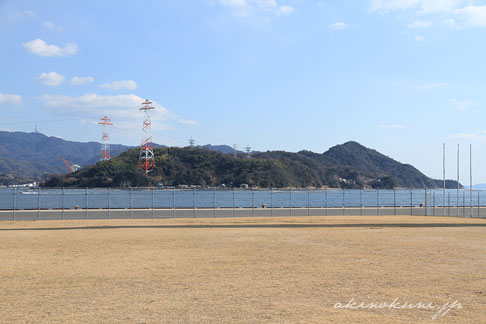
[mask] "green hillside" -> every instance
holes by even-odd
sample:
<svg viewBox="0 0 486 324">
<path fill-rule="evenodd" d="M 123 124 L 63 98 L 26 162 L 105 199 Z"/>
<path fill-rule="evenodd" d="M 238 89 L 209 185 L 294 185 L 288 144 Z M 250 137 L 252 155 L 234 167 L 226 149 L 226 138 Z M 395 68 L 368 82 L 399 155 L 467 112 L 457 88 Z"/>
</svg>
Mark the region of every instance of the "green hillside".
<svg viewBox="0 0 486 324">
<path fill-rule="evenodd" d="M 69 175 L 52 175 L 43 185 L 49 187 L 103 187 L 154 186 L 160 182 L 166 185 L 185 185 L 218 186 L 222 185 L 239 187 L 242 183 L 263 188 L 295 187 L 299 188 L 310 187 L 359 188 L 384 188 L 405 187 L 422 188 L 439 187 L 436 181 L 427 177 L 414 168 L 400 163 L 354 142 L 349 142 L 334 148 L 323 154 L 306 151 L 295 153 L 276 151 L 258 153 L 249 158 L 198 148 L 155 148 L 156 167 L 148 176 L 141 170 L 136 168 L 139 154 L 139 149 L 129 150 L 108 161 L 99 162 Z M 454 182 L 447 183 L 452 186 Z"/>
</svg>

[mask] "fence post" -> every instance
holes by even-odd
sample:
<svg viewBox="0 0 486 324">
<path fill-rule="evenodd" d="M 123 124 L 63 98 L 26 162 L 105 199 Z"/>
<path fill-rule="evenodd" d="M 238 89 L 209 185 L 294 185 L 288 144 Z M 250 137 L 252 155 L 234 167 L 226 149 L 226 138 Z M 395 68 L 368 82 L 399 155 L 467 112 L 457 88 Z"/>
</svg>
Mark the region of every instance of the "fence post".
<svg viewBox="0 0 486 324">
<path fill-rule="evenodd" d="M 255 216 L 255 203 L 254 194 L 254 190 L 252 187 L 252 216 Z"/>
<path fill-rule="evenodd" d="M 411 214 L 409 215 L 413 216 L 413 195 L 412 188 L 410 188 L 410 210 Z"/>
<path fill-rule="evenodd" d="M 425 209 L 425 213 L 424 211 L 425 216 L 428 216 L 427 211 L 427 205 L 428 207 L 427 200 L 427 195 L 425 187 L 424 189 L 424 201 L 423 205 Z"/>
<path fill-rule="evenodd" d="M 133 212 L 132 197 L 132 187 L 130 187 L 130 218 L 133 218 Z"/>
<path fill-rule="evenodd" d="M 360 189 L 360 214 L 362 217 L 363 213 L 363 191 L 361 187 Z"/>
<path fill-rule="evenodd" d="M 216 216 L 216 191 L 214 187 L 213 188 L 213 218 L 217 217 Z"/>
<path fill-rule="evenodd" d="M 108 190 L 108 219 L 111 219 L 111 187 L 109 187 Z"/>
<path fill-rule="evenodd" d="M 86 197 L 85 202 L 86 207 L 85 214 L 85 218 L 88 219 L 88 187 L 86 187 L 85 190 L 85 199 Z"/>
<path fill-rule="evenodd" d="M 154 209 L 155 201 L 154 202 L 155 196 L 155 189 L 156 188 L 152 187 L 152 219 L 156 218 L 155 217 L 154 213 Z"/>
<path fill-rule="evenodd" d="M 172 203 L 173 201 L 172 207 L 173 215 L 173 219 L 175 219 L 175 188 L 173 188 L 172 193 Z"/>
<path fill-rule="evenodd" d="M 345 203 L 345 190 L 343 187 L 343 196 L 342 194 L 343 198 L 343 216 L 347 215 L 345 213 L 345 206 L 346 208 Z"/>
<path fill-rule="evenodd" d="M 40 190 L 41 190 L 39 186 L 38 189 L 38 220 L 40 220 L 40 198 L 41 200 L 40 196 L 40 192 L 41 194 Z"/>
<path fill-rule="evenodd" d="M 477 199 L 478 207 L 478 218 L 480 218 L 480 191 L 478 191 Z"/>
<path fill-rule="evenodd" d="M 328 216 L 328 191 L 327 187 L 325 193 L 325 198 L 326 216 Z"/>
<path fill-rule="evenodd" d="M 308 216 L 310 216 L 310 188 L 308 188 L 308 202 L 307 200 L 308 204 Z"/>
<path fill-rule="evenodd" d="M 455 216 L 459 217 L 460 215 L 459 209 L 460 207 L 460 201 L 459 188 L 456 193 L 457 197 L 456 198 L 456 213 L 457 215 Z"/>
<path fill-rule="evenodd" d="M 273 203 L 273 188 L 271 188 L 271 214 L 272 218 L 274 216 Z"/>
<path fill-rule="evenodd" d="M 463 218 L 465 218 L 465 192 L 463 189 Z"/>
<path fill-rule="evenodd" d="M 62 187 L 62 220 L 64 220 L 65 216 L 65 189 L 66 188 Z"/>
<path fill-rule="evenodd" d="M 235 217 L 235 187 L 233 186 L 232 198 L 232 202 L 233 206 L 232 213 L 233 217 Z"/>
<path fill-rule="evenodd" d="M 289 192 L 290 194 L 290 216 L 293 216 L 292 209 L 292 190 L 291 188 Z"/>
<path fill-rule="evenodd" d="M 435 203 L 436 205 L 435 197 L 435 191 L 432 192 L 433 196 L 433 216 L 436 216 L 435 211 L 435 206 L 436 208 Z"/>
<path fill-rule="evenodd" d="M 193 190 L 193 218 L 196 218 L 196 191 L 194 187 Z"/>
<path fill-rule="evenodd" d="M 15 222 L 16 218 L 16 188 L 14 188 L 13 199 L 13 219 Z"/>
<path fill-rule="evenodd" d="M 377 216 L 380 216 L 379 201 L 379 189 L 377 189 L 376 193 L 377 191 Z"/>
<path fill-rule="evenodd" d="M 393 198 L 394 200 L 394 204 L 393 202 L 394 208 L 394 214 L 396 217 L 396 190 L 394 187 L 393 192 L 394 198 Z"/>
<path fill-rule="evenodd" d="M 447 192 L 447 215 L 449 216 L 451 215 L 450 208 L 451 205 L 450 200 L 450 192 Z"/>
</svg>

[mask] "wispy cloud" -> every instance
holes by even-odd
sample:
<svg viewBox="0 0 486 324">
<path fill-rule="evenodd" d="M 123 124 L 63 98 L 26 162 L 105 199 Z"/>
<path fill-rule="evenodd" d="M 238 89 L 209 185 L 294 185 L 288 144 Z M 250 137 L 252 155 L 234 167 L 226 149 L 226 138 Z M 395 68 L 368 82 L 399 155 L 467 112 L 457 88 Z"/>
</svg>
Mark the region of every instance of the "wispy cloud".
<svg viewBox="0 0 486 324">
<path fill-rule="evenodd" d="M 404 127 L 403 125 L 397 124 L 382 124 L 378 126 L 380 127 L 378 128 L 389 129 L 403 129 Z"/>
<path fill-rule="evenodd" d="M 95 82 L 94 81 L 94 78 L 90 76 L 84 77 L 74 76 L 70 81 L 69 83 L 73 85 L 82 85 Z"/>
<path fill-rule="evenodd" d="M 279 16 L 289 15 L 294 12 L 294 8 L 288 5 L 279 5 L 277 0 L 219 0 L 218 3 L 223 6 L 232 8 L 236 10 L 237 16 L 248 16 L 257 11 L 269 13 Z"/>
<path fill-rule="evenodd" d="M 22 104 L 23 100 L 23 97 L 20 95 L 12 94 L 8 94 L 0 93 L 0 104 L 3 103 L 18 105 Z"/>
<path fill-rule="evenodd" d="M 468 6 L 460 9 L 454 10 L 454 14 L 455 14 L 467 25 L 471 26 L 486 27 L 486 5 L 482 6 Z"/>
<path fill-rule="evenodd" d="M 415 38 L 415 40 L 421 42 L 421 41 L 425 41 L 425 38 L 423 36 L 417 35 Z"/>
<path fill-rule="evenodd" d="M 46 29 L 54 31 L 55 30 L 59 31 L 62 30 L 62 27 L 57 26 L 53 23 L 49 21 L 47 21 L 42 24 L 45 29 L 46 27 Z"/>
<path fill-rule="evenodd" d="M 457 107 L 457 109 L 464 110 L 475 105 L 475 102 L 471 100 L 464 100 L 450 99 L 449 101 Z"/>
<path fill-rule="evenodd" d="M 335 30 L 341 30 L 345 29 L 349 27 L 349 25 L 343 22 L 336 22 L 329 25 L 329 28 Z"/>
<path fill-rule="evenodd" d="M 486 130 L 482 130 L 482 131 L 475 133 L 464 133 L 466 132 L 454 134 L 449 136 L 449 139 L 454 140 L 460 140 L 479 141 L 486 141 Z"/>
<path fill-rule="evenodd" d="M 417 89 L 421 89 L 426 90 L 431 89 L 444 88 L 448 86 L 448 84 L 444 82 L 440 82 L 436 83 L 432 83 L 421 85 L 416 87 Z"/>
<path fill-rule="evenodd" d="M 15 20 L 20 19 L 24 17 L 30 18 L 35 16 L 34 12 L 30 10 L 26 10 L 24 11 L 11 11 L 7 16 L 9 20 Z"/>
<path fill-rule="evenodd" d="M 433 26 L 433 22 L 431 21 L 429 21 L 415 20 L 406 27 L 409 28 L 413 29 L 418 28 L 425 28 Z"/>
<path fill-rule="evenodd" d="M 129 124 L 134 127 L 138 128 L 139 122 L 134 120 L 141 118 L 139 109 L 144 99 L 134 94 L 120 95 L 102 95 L 91 93 L 80 96 L 54 95 L 47 94 L 37 99 L 43 102 L 44 106 L 59 114 L 66 114 L 73 115 L 97 121 L 100 117 L 100 110 L 102 109 L 103 113 L 112 119 L 112 121 L 118 125 L 121 123 Z M 177 116 L 157 102 L 152 100 L 155 109 L 152 113 L 152 120 L 160 122 L 157 127 L 159 129 L 167 127 L 163 123 L 164 120 L 177 118 Z"/>
<path fill-rule="evenodd" d="M 116 91 L 117 90 L 135 90 L 137 87 L 136 83 L 132 80 L 121 80 L 119 81 L 114 81 L 111 83 L 105 83 L 100 85 L 100 87 L 107 89 Z"/>
<path fill-rule="evenodd" d="M 370 12 L 379 11 L 384 12 L 388 12 L 398 10 L 414 10 L 421 14 L 439 12 L 449 12 L 465 4 L 469 0 L 370 0 Z"/>
<path fill-rule="evenodd" d="M 474 5 L 474 1 L 468 0 L 370 0 L 370 8 L 369 12 L 377 12 L 388 13 L 394 11 L 408 11 L 415 16 L 420 15 L 423 17 L 428 15 L 441 14 L 437 16 L 443 19 L 443 25 L 455 28 L 460 28 L 464 26 L 486 27 L 486 5 Z M 416 20 L 407 26 L 409 28 L 424 28 L 433 26 L 435 24 L 430 20 Z"/>
<path fill-rule="evenodd" d="M 51 86 L 58 86 L 65 80 L 65 76 L 62 75 L 56 72 L 50 72 L 46 73 L 43 73 L 37 77 L 37 81 L 42 84 L 44 85 Z"/>
<path fill-rule="evenodd" d="M 66 47 L 60 47 L 56 45 L 51 45 L 47 44 L 44 40 L 40 39 L 37 39 L 24 43 L 23 42 L 23 47 L 28 51 L 36 55 L 43 56 L 67 56 L 75 54 L 78 50 L 77 44 L 73 43 L 69 43 L 64 46 Z"/>
<path fill-rule="evenodd" d="M 277 8 L 276 13 L 278 16 L 283 15 L 289 15 L 293 13 L 294 12 L 294 8 L 290 6 L 286 5 L 282 5 Z"/>
</svg>

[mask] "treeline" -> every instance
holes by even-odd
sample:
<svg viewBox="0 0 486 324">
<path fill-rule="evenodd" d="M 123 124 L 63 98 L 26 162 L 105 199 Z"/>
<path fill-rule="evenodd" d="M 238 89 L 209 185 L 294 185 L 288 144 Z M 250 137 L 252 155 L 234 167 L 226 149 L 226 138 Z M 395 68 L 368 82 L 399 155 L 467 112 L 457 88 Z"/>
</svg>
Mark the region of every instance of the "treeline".
<svg viewBox="0 0 486 324">
<path fill-rule="evenodd" d="M 139 149 L 129 150 L 108 161 L 99 162 L 74 173 L 63 175 L 53 175 L 41 184 L 47 187 L 135 187 L 154 186 L 161 184 L 168 186 L 189 185 L 239 187 L 243 184 L 264 188 L 274 188 L 293 187 L 297 188 L 316 187 L 353 188 L 381 188 L 408 187 L 419 188 L 436 186 L 435 181 L 417 171 L 410 175 L 413 182 L 407 183 L 405 175 L 388 173 L 368 165 L 368 170 L 361 170 L 355 166 L 344 163 L 337 158 L 339 154 L 329 157 L 325 154 L 319 154 L 306 151 L 295 153 L 277 151 L 258 153 L 248 158 L 244 156 L 233 157 L 233 155 L 199 148 L 171 148 L 154 148 L 156 168 L 147 175 L 143 170 L 137 168 Z M 358 150 L 361 157 L 365 156 L 368 149 L 354 142 L 350 142 L 352 147 L 344 145 L 340 150 Z"/>
</svg>

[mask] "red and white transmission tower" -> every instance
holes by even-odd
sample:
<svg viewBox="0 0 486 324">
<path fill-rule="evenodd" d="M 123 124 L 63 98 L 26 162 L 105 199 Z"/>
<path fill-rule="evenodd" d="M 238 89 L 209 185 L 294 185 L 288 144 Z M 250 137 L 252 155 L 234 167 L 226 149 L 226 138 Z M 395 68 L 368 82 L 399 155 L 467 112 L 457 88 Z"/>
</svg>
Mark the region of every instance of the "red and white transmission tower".
<svg viewBox="0 0 486 324">
<path fill-rule="evenodd" d="M 142 103 L 142 107 L 138 109 L 144 112 L 144 118 L 142 132 L 143 132 L 142 139 L 141 147 L 138 164 L 138 167 L 144 169 L 146 173 L 150 172 L 155 166 L 155 161 L 154 156 L 152 139 L 151 132 L 151 126 L 150 111 L 155 108 L 151 106 L 152 102 L 147 99 Z"/>
<path fill-rule="evenodd" d="M 102 161 L 109 160 L 111 157 L 110 153 L 109 140 L 109 135 L 107 131 L 107 126 L 112 126 L 111 120 L 106 116 L 104 116 L 98 124 L 102 125 L 103 127 L 102 143 L 100 157 L 100 161 Z"/>
</svg>

